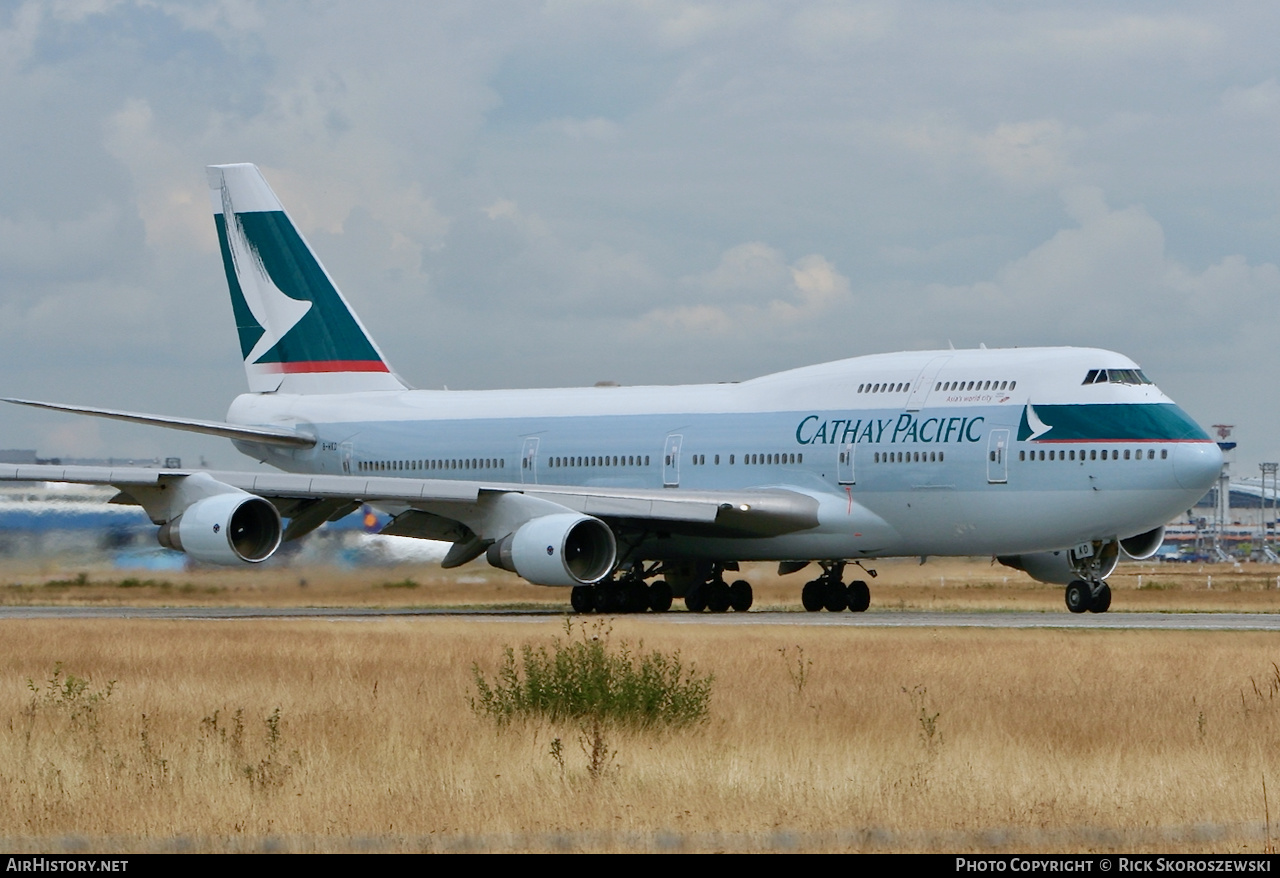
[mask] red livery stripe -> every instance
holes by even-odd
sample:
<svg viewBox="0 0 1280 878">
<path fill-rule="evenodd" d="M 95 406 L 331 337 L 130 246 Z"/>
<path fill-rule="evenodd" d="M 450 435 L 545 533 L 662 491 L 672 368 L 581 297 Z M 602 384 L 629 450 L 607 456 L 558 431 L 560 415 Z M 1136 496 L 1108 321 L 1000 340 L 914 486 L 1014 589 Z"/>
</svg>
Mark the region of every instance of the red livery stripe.
<svg viewBox="0 0 1280 878">
<path fill-rule="evenodd" d="M 367 372 L 390 372 L 386 364 L 378 360 L 332 360 L 328 361 L 312 361 L 277 363 L 262 363 L 254 364 L 266 371 L 290 374 L 301 373 Z"/>
</svg>

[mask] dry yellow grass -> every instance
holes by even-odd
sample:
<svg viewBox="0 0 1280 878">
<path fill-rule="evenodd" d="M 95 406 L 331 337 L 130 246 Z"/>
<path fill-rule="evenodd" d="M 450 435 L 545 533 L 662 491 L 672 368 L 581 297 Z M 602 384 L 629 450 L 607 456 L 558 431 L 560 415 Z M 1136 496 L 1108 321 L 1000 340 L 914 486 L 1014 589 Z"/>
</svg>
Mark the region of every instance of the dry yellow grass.
<svg viewBox="0 0 1280 878">
<path fill-rule="evenodd" d="M 283 849 L 288 850 L 820 849 L 843 850 L 1262 850 L 1267 843 L 1262 785 L 1280 802 L 1280 707 L 1273 635 L 1229 633 L 917 630 L 677 625 L 658 617 L 616 619 L 612 637 L 680 654 L 716 677 L 709 723 L 681 733 L 610 733 L 613 761 L 602 779 L 589 776 L 577 728 L 536 723 L 499 730 L 469 709 L 473 661 L 492 674 L 504 644 L 549 641 L 563 623 L 456 618 L 334 623 L 311 621 L 208 622 L 0 621 L 0 835 L 9 850 Z M 27 677 L 40 686 L 56 665 L 91 681 L 77 703 L 115 679 L 115 688 L 82 717 L 26 687 Z M 565 744 L 563 769 L 551 755 L 554 738 Z M 276 742 L 266 720 L 278 716 Z"/>
</svg>

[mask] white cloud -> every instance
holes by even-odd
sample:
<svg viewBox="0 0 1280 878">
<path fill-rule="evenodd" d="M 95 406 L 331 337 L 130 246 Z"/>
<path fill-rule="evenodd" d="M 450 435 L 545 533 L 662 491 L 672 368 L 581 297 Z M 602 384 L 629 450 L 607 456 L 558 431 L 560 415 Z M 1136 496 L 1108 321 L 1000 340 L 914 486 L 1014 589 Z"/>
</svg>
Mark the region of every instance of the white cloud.
<svg viewBox="0 0 1280 878">
<path fill-rule="evenodd" d="M 136 258 L 138 251 L 132 239 L 133 225 L 117 205 L 104 203 L 86 207 L 82 214 L 72 219 L 50 220 L 27 217 L 21 218 L 0 215 L 0 277 L 8 280 L 12 291 L 14 279 L 64 280 L 89 278 L 118 273 L 124 256 Z"/>
<path fill-rule="evenodd" d="M 681 285 L 691 303 L 652 309 L 637 322 L 642 331 L 669 331 L 723 335 L 730 332 L 754 333 L 818 319 L 825 313 L 852 300 L 851 283 L 825 258 L 816 254 L 807 255 L 788 265 L 780 251 L 759 242 L 738 245 L 724 253 L 718 266 L 710 272 L 682 279 Z"/>
<path fill-rule="evenodd" d="M 1255 117 L 1273 121 L 1280 106 L 1280 84 L 1274 76 L 1251 86 L 1233 86 L 1224 92 L 1221 99 L 1223 108 L 1228 115 L 1245 118 Z"/>
<path fill-rule="evenodd" d="M 615 141 L 620 137 L 622 130 L 619 124 L 611 120 L 601 117 L 595 117 L 583 119 L 567 117 L 550 121 L 547 126 L 568 138 L 574 140 L 587 140 L 605 143 Z"/>
<path fill-rule="evenodd" d="M 43 5 L 37 2 L 26 2 L 13 11 L 10 28 L 0 29 L 0 64 L 14 73 L 19 72 L 29 61 L 34 51 L 35 42 L 39 34 L 43 16 Z"/>
<path fill-rule="evenodd" d="M 1016 190 L 1060 186 L 1077 176 L 1070 156 L 1071 143 L 1075 136 L 1065 124 L 1053 118 L 1001 123 L 985 131 L 968 130 L 948 118 L 925 118 L 909 122 L 893 121 L 879 127 L 880 135 L 914 153 L 943 173 L 980 171 Z"/>
<path fill-rule="evenodd" d="M 1070 176 L 1070 162 L 1068 157 L 1066 128 L 1059 120 L 1047 119 L 1024 122 L 1000 124 L 989 133 L 975 137 L 972 141 L 972 147 L 989 172 L 1008 183 L 1023 186 L 1054 185 Z"/>
<path fill-rule="evenodd" d="M 1096 21 L 1083 25 L 1054 26 L 1047 29 L 1049 40 L 1062 50 L 1083 55 L 1088 60 L 1097 60 L 1097 56 L 1139 56 L 1170 52 L 1201 53 L 1220 47 L 1225 37 L 1216 25 L 1202 17 L 1182 14 L 1172 10 L 1161 15 L 1106 14 Z"/>
<path fill-rule="evenodd" d="M 788 25 L 792 43 L 800 50 L 826 56 L 836 52 L 855 50 L 868 43 L 874 42 L 887 36 L 894 24 L 894 8 L 890 5 L 875 3 L 844 4 L 821 3 L 802 6 L 790 18 Z"/>
<path fill-rule="evenodd" d="M 1150 333 L 1178 344 L 1190 339 L 1219 351 L 1233 346 L 1244 314 L 1263 313 L 1280 299 L 1280 270 L 1273 264 L 1250 265 L 1242 255 L 1230 255 L 1198 272 L 1167 253 L 1164 228 L 1143 207 L 1109 208 L 1097 187 L 1086 187 L 1063 192 L 1063 201 L 1078 227 L 1064 229 L 1001 269 L 993 279 L 968 285 L 930 287 L 930 299 L 946 318 L 959 320 L 974 309 L 998 319 L 1001 324 L 1035 328 L 1035 334 L 1062 342 L 1123 344 L 1124 337 L 1134 332 Z"/>
</svg>

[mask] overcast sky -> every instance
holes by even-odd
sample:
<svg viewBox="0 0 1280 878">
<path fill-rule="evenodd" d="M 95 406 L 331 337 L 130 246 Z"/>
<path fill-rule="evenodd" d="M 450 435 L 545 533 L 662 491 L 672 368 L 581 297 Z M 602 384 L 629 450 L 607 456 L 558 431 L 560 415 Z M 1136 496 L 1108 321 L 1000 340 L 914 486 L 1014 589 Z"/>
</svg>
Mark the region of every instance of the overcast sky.
<svg viewBox="0 0 1280 878">
<path fill-rule="evenodd" d="M 1095 345 L 1125 352 L 1202 424 L 1235 423 L 1242 475 L 1280 456 L 1276 326 L 1280 292 L 1280 5 L 1274 4 L 942 2 L 479 2 L 383 3 L 2 2 L 0 7 L 0 394 L 218 419 L 245 384 L 205 186 L 206 163 L 257 162 L 397 370 L 419 388 L 719 382 L 861 353 L 941 347 Z M 200 454 L 223 468 L 248 464 L 225 441 L 13 408 L 0 412 L 0 446 L 66 456 Z"/>
</svg>

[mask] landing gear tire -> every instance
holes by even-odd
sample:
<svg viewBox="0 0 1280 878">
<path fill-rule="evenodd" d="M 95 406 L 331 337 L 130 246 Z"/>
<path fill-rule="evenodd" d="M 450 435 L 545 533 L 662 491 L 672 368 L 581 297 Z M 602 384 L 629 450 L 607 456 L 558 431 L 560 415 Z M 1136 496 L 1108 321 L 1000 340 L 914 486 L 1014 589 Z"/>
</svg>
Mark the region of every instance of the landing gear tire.
<svg viewBox="0 0 1280 878">
<path fill-rule="evenodd" d="M 706 609 L 707 605 L 707 587 L 703 584 L 695 584 L 689 588 L 684 598 L 686 607 L 690 612 L 699 613 Z"/>
<path fill-rule="evenodd" d="M 730 608 L 736 612 L 745 612 L 749 610 L 753 602 L 753 593 L 751 585 L 746 580 L 736 580 L 729 587 Z"/>
<path fill-rule="evenodd" d="M 595 586 L 595 612 L 608 614 L 624 612 L 624 592 L 616 582 L 601 582 Z"/>
<path fill-rule="evenodd" d="M 730 587 L 722 581 L 714 581 L 708 584 L 707 608 L 714 613 L 724 613 L 729 609 L 731 602 Z"/>
<path fill-rule="evenodd" d="M 824 589 L 823 605 L 828 612 L 841 612 L 850 606 L 845 586 L 842 582 L 836 580 L 827 582 Z"/>
<path fill-rule="evenodd" d="M 649 597 L 648 588 L 644 582 L 640 580 L 625 581 L 620 585 L 623 596 L 623 611 L 627 613 L 643 613 L 649 609 Z"/>
<path fill-rule="evenodd" d="M 821 580 L 812 580 L 803 586 L 801 598 L 804 609 L 809 612 L 818 612 L 823 608 L 824 600 L 825 583 Z"/>
<path fill-rule="evenodd" d="M 1110 606 L 1112 596 L 1110 586 L 1104 582 L 1093 596 L 1089 611 L 1095 613 L 1106 613 Z"/>
<path fill-rule="evenodd" d="M 582 614 L 591 613 L 595 608 L 595 590 L 594 586 L 586 585 L 571 588 L 571 606 L 574 612 Z"/>
<path fill-rule="evenodd" d="M 659 580 L 648 586 L 648 594 L 649 608 L 656 613 L 661 613 L 669 611 L 673 602 L 672 589 L 665 580 Z"/>
<path fill-rule="evenodd" d="M 1089 583 L 1082 580 L 1075 580 L 1066 587 L 1065 598 L 1066 605 L 1070 612 L 1078 614 L 1089 611 L 1093 604 L 1093 598 L 1092 589 Z"/>
<path fill-rule="evenodd" d="M 849 610 L 853 612 L 864 612 L 868 609 L 870 602 L 870 594 L 869 587 L 865 581 L 854 581 L 849 584 L 847 591 L 847 601 Z"/>
</svg>

